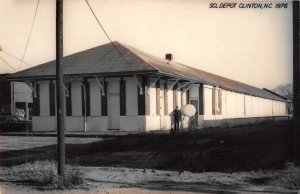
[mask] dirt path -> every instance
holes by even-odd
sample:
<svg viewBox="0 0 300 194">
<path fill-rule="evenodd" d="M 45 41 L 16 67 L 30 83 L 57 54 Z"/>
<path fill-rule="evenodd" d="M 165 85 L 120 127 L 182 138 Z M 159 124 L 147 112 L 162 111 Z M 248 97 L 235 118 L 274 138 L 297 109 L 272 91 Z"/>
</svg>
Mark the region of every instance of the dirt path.
<svg viewBox="0 0 300 194">
<path fill-rule="evenodd" d="M 248 180 L 255 177 L 258 178 L 261 176 L 258 172 L 222 173 L 211 172 L 205 173 L 193 173 L 185 171 L 181 172 L 171 171 L 163 171 L 151 169 L 111 168 L 113 167 L 80 167 L 80 171 L 82 172 L 85 179 L 84 186 L 77 189 L 62 191 L 39 191 L 32 187 L 5 182 L 0 183 L 1 194 L 48 194 L 52 193 L 65 194 L 90 194 L 94 193 L 125 194 L 184 194 L 207 193 L 280 193 L 297 193 L 297 190 L 291 190 L 270 184 L 265 184 L 257 185 L 250 182 Z M 272 171 L 260 173 L 266 176 Z"/>
<path fill-rule="evenodd" d="M 201 192 L 196 192 L 176 191 L 163 191 L 151 190 L 135 188 L 131 188 L 113 189 L 102 189 L 82 190 L 78 190 L 58 191 L 35 191 L 30 189 L 26 189 L 22 187 L 16 187 L 4 185 L 0 185 L 0 194 L 54 194 L 52 193 L 61 194 L 194 194 L 199 193 Z M 208 192 L 202 192 L 201 193 L 205 194 Z"/>
<path fill-rule="evenodd" d="M 270 183 L 261 183 L 257 184 L 251 180 L 263 178 L 269 176 L 276 176 L 276 172 L 285 176 L 285 171 L 246 172 L 232 173 L 220 173 L 216 172 L 198 173 L 194 173 L 186 171 L 179 172 L 175 171 L 165 171 L 150 169 L 113 168 L 109 167 L 81 167 L 82 173 L 83 171 L 86 182 L 93 187 L 99 188 L 112 187 L 110 188 L 127 187 L 131 188 L 135 187 L 148 190 L 160 190 L 192 192 L 203 192 L 214 193 L 218 191 L 223 191 L 227 193 L 251 193 L 255 192 L 264 193 L 297 193 L 296 189 L 289 189 L 282 187 L 288 185 Z"/>
</svg>

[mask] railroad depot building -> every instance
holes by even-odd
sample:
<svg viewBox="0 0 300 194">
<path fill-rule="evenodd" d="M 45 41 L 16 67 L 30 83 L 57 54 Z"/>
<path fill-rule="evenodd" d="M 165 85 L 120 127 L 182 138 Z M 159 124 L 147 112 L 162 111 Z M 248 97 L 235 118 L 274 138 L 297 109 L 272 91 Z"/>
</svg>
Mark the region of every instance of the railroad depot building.
<svg viewBox="0 0 300 194">
<path fill-rule="evenodd" d="M 226 125 L 237 125 L 258 122 L 267 119 L 281 119 L 286 117 L 286 99 L 267 90 L 261 89 L 206 72 L 172 61 L 172 55 L 168 54 L 165 59 L 158 58 L 145 53 L 135 48 L 116 42 L 112 44 L 106 44 L 67 56 L 63 60 L 66 114 L 66 131 L 104 131 L 111 130 L 134 131 L 145 131 L 170 129 L 173 121 L 172 112 L 176 106 L 180 107 L 188 103 L 195 105 L 197 113 L 191 124 L 198 128 Z M 21 81 L 29 83 L 33 93 L 33 100 L 34 114 L 33 119 L 33 131 L 56 131 L 55 60 L 13 74 L 8 77 L 11 81 Z"/>
</svg>

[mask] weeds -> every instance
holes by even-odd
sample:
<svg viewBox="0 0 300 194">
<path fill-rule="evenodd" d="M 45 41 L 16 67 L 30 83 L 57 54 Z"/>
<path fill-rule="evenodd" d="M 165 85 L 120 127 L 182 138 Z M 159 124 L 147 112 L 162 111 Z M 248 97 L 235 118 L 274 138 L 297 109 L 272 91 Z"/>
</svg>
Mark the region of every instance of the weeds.
<svg viewBox="0 0 300 194">
<path fill-rule="evenodd" d="M 300 168 L 295 166 L 294 165 L 294 164 L 290 162 L 286 162 L 284 168 L 280 170 L 269 170 L 251 171 L 251 176 L 247 177 L 246 181 L 256 185 L 276 185 L 276 186 L 285 188 L 290 189 L 300 189 Z"/>
<path fill-rule="evenodd" d="M 50 161 L 36 161 L 33 163 L 28 163 L 20 165 L 2 169 L 0 173 L 0 177 L 2 181 L 6 181 L 26 184 L 35 186 L 39 189 L 47 189 L 51 190 L 56 189 L 66 189 L 73 188 L 83 183 L 82 177 L 78 167 L 70 166 L 66 166 L 65 175 L 61 177 L 57 175 L 57 166 L 55 161 Z"/>
<path fill-rule="evenodd" d="M 274 181 L 275 184 L 282 185 L 286 185 L 287 188 L 292 189 L 299 189 L 300 187 L 300 168 L 295 166 L 294 164 L 290 162 L 286 162 L 285 165 L 285 167 L 282 174 L 277 175 L 277 181 Z"/>
</svg>

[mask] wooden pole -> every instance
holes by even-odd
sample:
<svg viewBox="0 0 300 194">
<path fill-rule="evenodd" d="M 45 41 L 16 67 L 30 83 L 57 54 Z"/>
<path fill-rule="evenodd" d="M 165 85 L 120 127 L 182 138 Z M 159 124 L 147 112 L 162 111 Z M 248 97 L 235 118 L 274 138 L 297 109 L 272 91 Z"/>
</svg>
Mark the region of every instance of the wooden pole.
<svg viewBox="0 0 300 194">
<path fill-rule="evenodd" d="M 63 75 L 62 61 L 63 55 L 63 0 L 56 0 L 56 78 L 57 100 L 57 135 L 58 169 L 58 175 L 60 176 L 64 176 L 65 166 L 65 136 L 64 132 L 65 128 L 65 113 L 64 98 Z"/>
<path fill-rule="evenodd" d="M 294 158 L 294 162 L 296 165 L 300 165 L 300 78 L 299 57 L 299 6 L 299 1 L 293 1 L 293 91 L 294 113 L 294 135 L 293 133 L 294 141 L 294 148 L 293 152 Z"/>
</svg>

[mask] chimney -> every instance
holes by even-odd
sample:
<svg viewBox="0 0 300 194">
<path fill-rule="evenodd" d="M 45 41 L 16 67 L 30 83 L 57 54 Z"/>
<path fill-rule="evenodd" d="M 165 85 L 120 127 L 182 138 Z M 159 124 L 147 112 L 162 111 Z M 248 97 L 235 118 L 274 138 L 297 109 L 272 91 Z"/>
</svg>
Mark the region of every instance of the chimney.
<svg viewBox="0 0 300 194">
<path fill-rule="evenodd" d="M 173 54 L 169 53 L 168 52 L 165 56 L 165 59 L 169 61 L 172 61 L 173 59 Z"/>
</svg>

